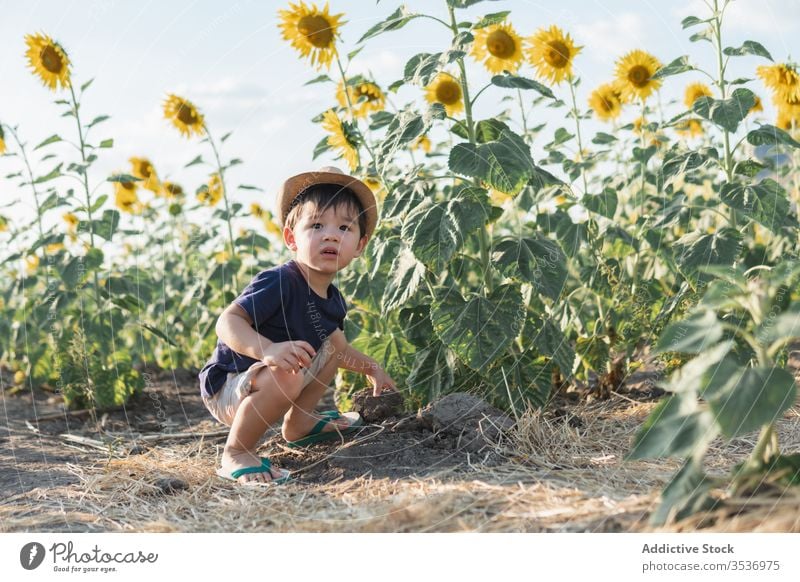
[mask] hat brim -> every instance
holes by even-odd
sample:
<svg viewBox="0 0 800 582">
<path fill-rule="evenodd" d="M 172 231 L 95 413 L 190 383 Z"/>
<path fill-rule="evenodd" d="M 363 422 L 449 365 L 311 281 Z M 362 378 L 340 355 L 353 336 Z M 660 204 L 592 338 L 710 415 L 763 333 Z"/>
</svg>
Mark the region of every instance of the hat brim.
<svg viewBox="0 0 800 582">
<path fill-rule="evenodd" d="M 322 184 L 331 184 L 346 187 L 352 191 L 360 201 L 366 215 L 366 236 L 371 236 L 376 227 L 378 217 L 376 200 L 370 188 L 360 180 L 345 173 L 319 171 L 321 172 L 308 172 L 296 175 L 285 181 L 277 197 L 277 206 L 279 210 L 281 225 L 284 225 L 292 203 L 299 193 L 311 186 Z"/>
</svg>

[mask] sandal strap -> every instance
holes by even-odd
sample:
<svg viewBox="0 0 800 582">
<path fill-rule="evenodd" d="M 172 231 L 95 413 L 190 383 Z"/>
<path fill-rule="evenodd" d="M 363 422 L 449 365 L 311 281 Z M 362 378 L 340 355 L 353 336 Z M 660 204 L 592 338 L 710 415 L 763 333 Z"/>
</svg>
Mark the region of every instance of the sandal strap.
<svg viewBox="0 0 800 582">
<path fill-rule="evenodd" d="M 322 431 L 323 428 L 333 420 L 335 420 L 341 417 L 341 414 L 337 411 L 328 411 L 320 413 L 323 418 L 315 424 L 315 425 L 306 436 L 310 436 L 318 434 Z"/>
</svg>

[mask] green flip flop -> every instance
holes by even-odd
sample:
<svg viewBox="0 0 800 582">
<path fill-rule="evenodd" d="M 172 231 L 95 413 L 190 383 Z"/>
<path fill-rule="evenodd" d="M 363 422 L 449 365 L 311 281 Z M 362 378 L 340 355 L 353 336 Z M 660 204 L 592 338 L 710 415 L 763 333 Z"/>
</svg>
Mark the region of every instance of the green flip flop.
<svg viewBox="0 0 800 582">
<path fill-rule="evenodd" d="M 328 411 L 320 413 L 323 418 L 317 423 L 305 437 L 294 441 L 287 441 L 287 446 L 291 448 L 298 448 L 307 446 L 316 443 L 340 439 L 342 435 L 346 435 L 355 432 L 363 425 L 363 421 L 361 417 L 358 413 L 352 412 L 342 414 L 337 411 Z M 348 427 L 330 431 L 323 432 L 323 428 L 333 420 L 343 417 L 349 419 L 351 424 Z"/>
<path fill-rule="evenodd" d="M 271 469 L 271 461 L 266 457 L 261 457 L 261 465 L 238 469 L 228 473 L 220 468 L 215 473 L 220 477 L 227 480 L 236 481 L 243 475 L 255 473 L 269 473 Z M 290 479 L 290 472 L 284 469 L 280 469 L 282 476 L 278 478 L 273 477 L 265 484 L 273 484 L 278 485 L 287 483 Z M 260 485 L 265 483 L 257 482 L 252 482 L 252 484 L 256 484 Z M 251 484 L 251 482 L 246 483 Z"/>
</svg>

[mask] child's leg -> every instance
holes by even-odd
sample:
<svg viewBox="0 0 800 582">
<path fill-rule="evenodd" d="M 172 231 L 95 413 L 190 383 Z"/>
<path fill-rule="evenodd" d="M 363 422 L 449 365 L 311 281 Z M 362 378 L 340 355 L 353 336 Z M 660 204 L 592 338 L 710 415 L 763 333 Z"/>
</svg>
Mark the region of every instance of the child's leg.
<svg viewBox="0 0 800 582">
<path fill-rule="evenodd" d="M 270 425 L 278 423 L 302 391 L 303 373 L 293 373 L 264 366 L 252 378 L 251 393 L 242 400 L 236 412 L 224 449 L 221 467 L 227 471 L 260 465 L 260 460 L 255 451 L 258 442 Z M 269 482 L 269 477 L 259 473 L 241 476 L 240 481 L 251 480 Z M 281 477 L 280 472 L 274 467 L 271 474 L 275 477 Z"/>
<path fill-rule="evenodd" d="M 307 435 L 317 422 L 319 418 L 313 414 L 315 408 L 335 377 L 339 361 L 336 351 L 331 348 L 331 352 L 328 356 L 328 360 L 315 376 L 294 401 L 285 416 L 282 431 L 284 438 L 289 441 L 297 440 Z M 346 428 L 349 424 L 348 419 L 342 418 L 332 422 L 331 425 L 325 427 L 322 431 L 335 430 L 333 423 L 342 428 Z"/>
</svg>

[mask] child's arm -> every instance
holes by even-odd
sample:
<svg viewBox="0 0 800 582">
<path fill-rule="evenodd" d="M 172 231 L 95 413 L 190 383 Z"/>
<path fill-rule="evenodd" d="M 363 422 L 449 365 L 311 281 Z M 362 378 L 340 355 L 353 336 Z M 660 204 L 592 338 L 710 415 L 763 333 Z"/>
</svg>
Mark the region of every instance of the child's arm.
<svg viewBox="0 0 800 582">
<path fill-rule="evenodd" d="M 236 304 L 231 304 L 221 315 L 216 324 L 215 330 L 219 339 L 236 352 L 281 368 L 288 371 L 298 371 L 300 366 L 309 367 L 315 354 L 312 346 L 306 342 L 300 340 L 276 343 L 255 331 L 252 326 L 252 320 L 246 311 Z"/>
<path fill-rule="evenodd" d="M 336 349 L 338 361 L 338 367 L 366 375 L 373 384 L 373 395 L 377 396 L 386 389 L 392 390 L 396 390 L 395 382 L 391 378 L 375 360 L 355 349 L 347 342 L 346 337 L 341 329 L 336 329 L 330 337 L 332 343 Z"/>
</svg>

